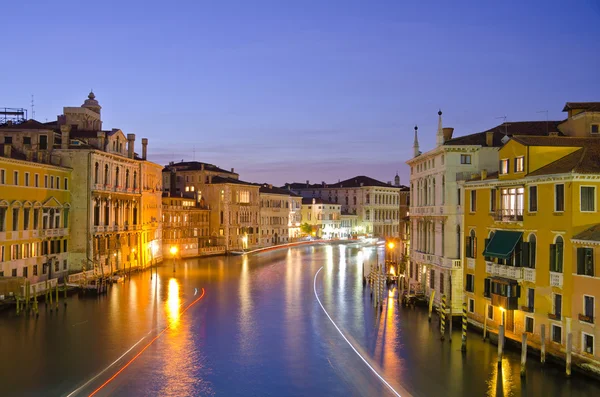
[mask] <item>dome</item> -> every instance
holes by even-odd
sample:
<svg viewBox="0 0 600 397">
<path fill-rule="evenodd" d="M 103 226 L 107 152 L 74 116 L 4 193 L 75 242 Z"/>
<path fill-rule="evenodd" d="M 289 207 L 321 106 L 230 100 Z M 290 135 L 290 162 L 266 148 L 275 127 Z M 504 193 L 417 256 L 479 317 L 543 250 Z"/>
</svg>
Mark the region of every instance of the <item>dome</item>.
<svg viewBox="0 0 600 397">
<path fill-rule="evenodd" d="M 83 107 L 87 108 L 99 114 L 101 107 L 98 102 L 95 98 L 95 95 L 92 90 L 88 95 L 88 99 L 85 100 L 82 106 Z"/>
</svg>

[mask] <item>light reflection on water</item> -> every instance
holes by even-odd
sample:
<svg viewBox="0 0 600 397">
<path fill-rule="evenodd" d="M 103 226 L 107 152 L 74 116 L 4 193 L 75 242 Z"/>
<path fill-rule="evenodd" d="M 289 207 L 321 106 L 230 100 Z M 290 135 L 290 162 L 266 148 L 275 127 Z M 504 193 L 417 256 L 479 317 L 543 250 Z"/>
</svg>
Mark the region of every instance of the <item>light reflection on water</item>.
<svg viewBox="0 0 600 397">
<path fill-rule="evenodd" d="M 167 314 L 169 325 L 172 331 L 176 331 L 178 327 L 179 321 L 181 300 L 180 295 L 180 288 L 177 279 L 171 278 L 168 285 L 168 296 L 166 304 Z"/>
</svg>

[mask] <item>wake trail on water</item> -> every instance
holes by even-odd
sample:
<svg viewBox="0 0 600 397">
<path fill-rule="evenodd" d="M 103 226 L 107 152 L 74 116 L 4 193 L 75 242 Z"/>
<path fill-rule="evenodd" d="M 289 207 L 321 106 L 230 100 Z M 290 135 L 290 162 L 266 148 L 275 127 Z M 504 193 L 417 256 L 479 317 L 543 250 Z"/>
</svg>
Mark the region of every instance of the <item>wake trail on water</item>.
<svg viewBox="0 0 600 397">
<path fill-rule="evenodd" d="M 342 337 L 352 349 L 377 377 L 393 394 L 399 397 L 402 397 L 375 369 L 355 347 L 344 334 L 329 314 L 323 305 L 318 295 L 316 285 L 318 273 L 319 274 L 323 268 L 322 266 L 315 274 L 314 278 L 313 287 L 315 296 L 319 304 L 323 311 L 339 333 Z M 403 395 L 405 397 L 413 397 L 406 390 L 402 389 Z"/>
</svg>

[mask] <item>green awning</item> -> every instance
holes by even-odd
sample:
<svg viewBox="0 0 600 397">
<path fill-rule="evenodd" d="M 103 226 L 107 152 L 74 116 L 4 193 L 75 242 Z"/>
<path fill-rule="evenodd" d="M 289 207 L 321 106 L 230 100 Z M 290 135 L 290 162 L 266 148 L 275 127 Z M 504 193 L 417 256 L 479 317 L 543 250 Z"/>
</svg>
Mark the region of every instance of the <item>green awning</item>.
<svg viewBox="0 0 600 397">
<path fill-rule="evenodd" d="M 522 232 L 499 230 L 495 232 L 495 233 L 485 248 L 483 254 L 484 257 L 493 257 L 501 259 L 509 259 L 511 255 L 522 236 Z"/>
</svg>

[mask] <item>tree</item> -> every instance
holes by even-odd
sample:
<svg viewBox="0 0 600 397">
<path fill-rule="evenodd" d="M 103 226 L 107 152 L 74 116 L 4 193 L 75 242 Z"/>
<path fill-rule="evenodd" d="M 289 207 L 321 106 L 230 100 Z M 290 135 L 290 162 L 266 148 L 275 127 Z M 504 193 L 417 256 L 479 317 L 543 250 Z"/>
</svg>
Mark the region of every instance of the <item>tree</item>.
<svg viewBox="0 0 600 397">
<path fill-rule="evenodd" d="M 312 233 L 312 225 L 311 225 L 307 223 L 303 223 L 300 225 L 300 229 L 303 234 L 307 235 L 311 235 Z"/>
</svg>

